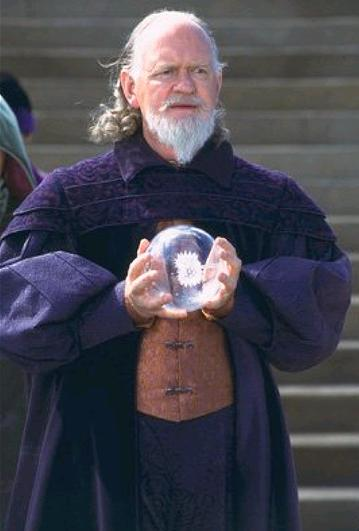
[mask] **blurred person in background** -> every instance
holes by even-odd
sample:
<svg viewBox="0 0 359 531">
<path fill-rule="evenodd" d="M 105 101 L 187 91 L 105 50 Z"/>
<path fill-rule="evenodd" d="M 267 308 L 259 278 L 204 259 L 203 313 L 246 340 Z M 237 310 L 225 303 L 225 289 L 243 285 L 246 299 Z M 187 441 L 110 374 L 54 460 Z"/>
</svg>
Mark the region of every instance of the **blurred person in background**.
<svg viewBox="0 0 359 531">
<path fill-rule="evenodd" d="M 9 105 L 16 117 L 20 130 L 25 142 L 30 142 L 37 126 L 36 119 L 33 113 L 32 104 L 29 96 L 16 77 L 8 72 L 0 71 L 0 93 Z M 48 174 L 39 169 L 31 162 L 32 172 L 37 185 Z"/>
<path fill-rule="evenodd" d="M 32 171 L 31 165 L 16 118 L 9 106 L 0 94 L 0 234 L 6 226 L 14 209 L 34 188 L 36 184 Z M 0 491 L 0 511 L 3 512 L 10 492 L 15 469 L 21 433 L 23 427 L 25 407 L 24 394 L 24 382 L 22 373 L 16 370 L 14 365 L 1 358 L 0 363 Z"/>
<path fill-rule="evenodd" d="M 13 211 L 21 202 L 35 187 L 37 183 L 32 168 L 15 115 L 5 100 L 0 93 L 0 202 L 0 234 L 7 224 Z"/>
</svg>

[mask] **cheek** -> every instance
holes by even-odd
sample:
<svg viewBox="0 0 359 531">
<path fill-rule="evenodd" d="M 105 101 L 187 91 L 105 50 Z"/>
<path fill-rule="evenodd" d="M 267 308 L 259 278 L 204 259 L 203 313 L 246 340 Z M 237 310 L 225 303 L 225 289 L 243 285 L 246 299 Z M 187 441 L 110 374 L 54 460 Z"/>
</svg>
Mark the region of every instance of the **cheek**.
<svg viewBox="0 0 359 531">
<path fill-rule="evenodd" d="M 206 102 L 211 103 L 214 105 L 216 105 L 218 98 L 218 87 L 216 83 L 212 83 L 208 84 L 207 83 L 203 83 L 198 86 L 198 93 Z"/>
<path fill-rule="evenodd" d="M 161 86 L 161 87 L 158 86 L 147 93 L 147 103 L 151 106 L 157 108 L 161 107 L 166 99 L 168 98 L 170 91 L 168 91 L 165 87 Z"/>
<path fill-rule="evenodd" d="M 205 103 L 209 108 L 213 108 L 216 106 L 217 102 L 217 96 L 215 92 L 206 90 L 208 91 L 204 91 L 201 93 L 199 92 L 198 94 L 199 96 Z"/>
</svg>

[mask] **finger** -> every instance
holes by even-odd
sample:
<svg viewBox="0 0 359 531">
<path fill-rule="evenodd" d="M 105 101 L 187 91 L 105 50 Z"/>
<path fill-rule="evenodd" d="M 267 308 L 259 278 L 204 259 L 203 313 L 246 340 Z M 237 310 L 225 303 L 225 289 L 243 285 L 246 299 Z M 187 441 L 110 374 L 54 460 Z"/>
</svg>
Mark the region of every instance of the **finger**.
<svg viewBox="0 0 359 531">
<path fill-rule="evenodd" d="M 220 285 L 217 291 L 213 297 L 204 302 L 203 306 L 207 306 L 207 304 L 223 305 L 234 293 L 237 286 L 237 280 L 239 279 L 228 275 L 224 273 L 220 273 L 217 279 Z"/>
<path fill-rule="evenodd" d="M 187 311 L 184 309 L 177 309 L 163 308 L 158 314 L 158 316 L 162 318 L 173 319 L 186 319 L 187 317 Z"/>
<path fill-rule="evenodd" d="M 150 242 L 146 239 L 141 239 L 141 240 L 138 247 L 137 252 L 137 256 L 144 253 L 148 248 L 150 244 Z"/>
<path fill-rule="evenodd" d="M 225 289 L 226 291 L 227 292 L 231 294 L 235 289 L 237 285 L 237 278 L 234 276 L 226 274 L 228 273 L 221 272 L 223 273 L 220 273 L 217 279 L 221 285 L 221 289 Z"/>
<path fill-rule="evenodd" d="M 141 274 L 137 277 L 131 280 L 130 292 L 135 296 L 141 296 L 147 291 L 152 288 L 155 293 L 156 283 L 159 279 L 159 275 L 158 271 L 153 270 L 149 270 Z"/>
<path fill-rule="evenodd" d="M 151 269 L 157 270 L 163 272 L 167 271 L 166 270 L 166 266 L 164 258 L 157 256 L 150 255 L 151 257 L 150 261 L 150 265 Z"/>
<path fill-rule="evenodd" d="M 229 263 L 231 267 L 235 267 L 236 270 L 241 263 L 238 257 L 235 249 L 229 241 L 221 237 L 217 237 L 214 242 L 209 255 L 206 262 L 208 264 L 215 262 L 224 261 Z"/>
<path fill-rule="evenodd" d="M 167 293 L 151 293 L 140 296 L 136 296 L 132 294 L 130 299 L 132 305 L 139 314 L 154 315 L 152 316 L 158 315 L 164 305 L 169 303 L 173 300 L 171 294 Z"/>
<path fill-rule="evenodd" d="M 241 268 L 241 261 L 238 259 L 231 261 L 227 261 L 224 263 L 225 267 L 225 270 L 220 270 L 217 277 L 220 282 L 224 282 L 226 285 L 229 283 L 235 286 L 237 285 Z"/>
<path fill-rule="evenodd" d="M 151 261 L 151 257 L 148 253 L 144 253 L 139 255 L 131 262 L 131 263 L 128 270 L 128 274 L 127 275 L 130 280 L 134 280 L 135 279 L 144 272 L 144 271 L 149 265 Z"/>
<path fill-rule="evenodd" d="M 223 250 L 220 257 L 220 271 L 219 275 L 223 278 L 223 274 L 228 276 L 233 279 L 236 284 L 241 270 L 242 261 L 236 256 L 231 255 Z"/>
<path fill-rule="evenodd" d="M 140 298 L 141 307 L 146 308 L 146 310 L 150 311 L 157 316 L 162 310 L 164 305 L 169 304 L 172 300 L 171 294 L 167 293 L 161 293 L 156 295 L 154 294 L 148 295 L 144 298 Z"/>
<path fill-rule="evenodd" d="M 214 241 L 210 253 L 210 258 L 215 259 L 213 260 L 218 260 L 221 252 L 227 250 L 228 252 L 228 248 L 226 245 L 226 240 L 223 238 L 217 237 Z"/>
<path fill-rule="evenodd" d="M 204 301 L 202 307 L 210 310 L 211 309 L 217 309 L 223 306 L 231 298 L 232 294 L 228 294 L 228 292 L 224 289 L 226 288 L 221 288 L 213 298 L 208 300 Z"/>
<path fill-rule="evenodd" d="M 223 249 L 236 255 L 236 250 L 232 244 L 225 238 L 221 237 L 217 237 L 214 242 L 214 245 Z"/>
<path fill-rule="evenodd" d="M 227 261 L 234 262 L 241 263 L 241 261 L 237 255 L 235 250 L 234 248 L 230 248 L 218 247 L 217 250 L 217 257 Z"/>
</svg>

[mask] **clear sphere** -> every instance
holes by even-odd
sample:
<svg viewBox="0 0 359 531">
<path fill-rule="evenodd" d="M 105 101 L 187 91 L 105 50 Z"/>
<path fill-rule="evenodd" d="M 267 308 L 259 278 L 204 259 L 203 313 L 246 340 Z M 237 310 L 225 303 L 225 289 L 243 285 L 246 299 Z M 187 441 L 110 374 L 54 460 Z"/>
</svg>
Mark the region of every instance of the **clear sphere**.
<svg viewBox="0 0 359 531">
<path fill-rule="evenodd" d="M 173 300 L 165 307 L 185 309 L 190 312 L 202 307 L 205 301 L 214 296 L 219 287 L 217 278 L 220 267 L 220 261 L 211 252 L 214 240 L 209 234 L 198 228 L 187 225 L 178 225 L 166 229 L 158 233 L 151 242 L 148 251 L 154 259 L 151 263 L 151 268 L 160 270 L 160 279 L 152 288 L 159 293 L 171 293 Z"/>
</svg>

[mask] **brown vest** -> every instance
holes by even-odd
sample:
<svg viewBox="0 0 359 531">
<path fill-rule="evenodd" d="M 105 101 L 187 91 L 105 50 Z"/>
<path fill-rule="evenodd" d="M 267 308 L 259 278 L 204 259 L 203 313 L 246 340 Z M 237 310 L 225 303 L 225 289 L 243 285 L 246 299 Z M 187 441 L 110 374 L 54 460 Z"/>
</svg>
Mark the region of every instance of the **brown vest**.
<svg viewBox="0 0 359 531">
<path fill-rule="evenodd" d="M 151 328 L 145 329 L 139 352 L 137 372 L 137 407 L 138 411 L 167 420 L 176 421 L 188 420 L 216 411 L 233 403 L 233 383 L 229 358 L 227 351 L 224 330 L 215 322 L 209 321 L 198 311 L 189 314 L 185 320 L 174 320 L 157 318 Z"/>
</svg>

